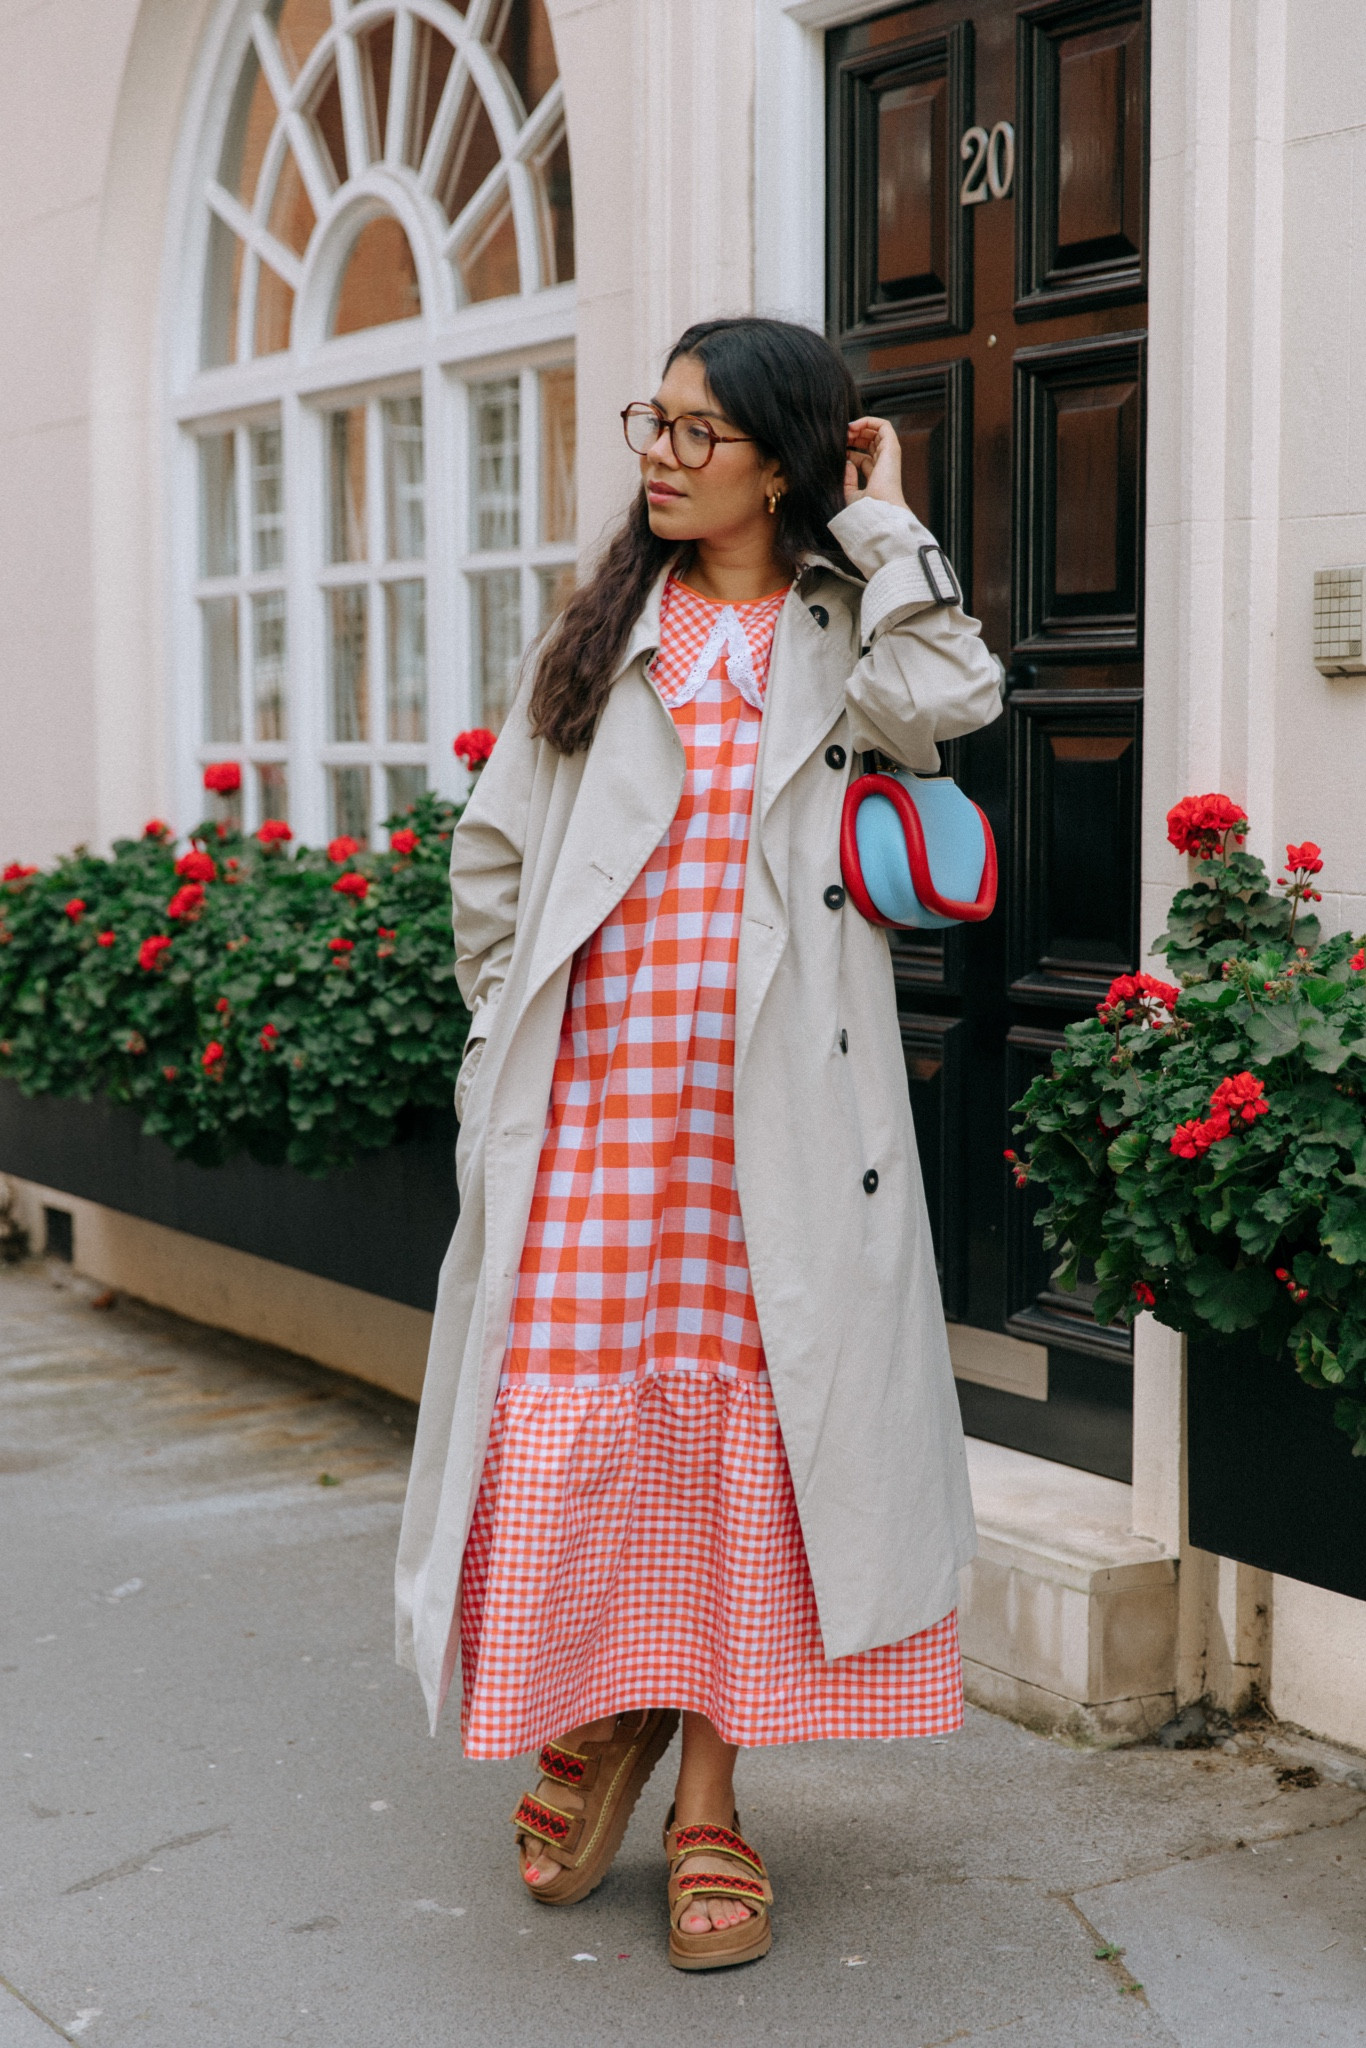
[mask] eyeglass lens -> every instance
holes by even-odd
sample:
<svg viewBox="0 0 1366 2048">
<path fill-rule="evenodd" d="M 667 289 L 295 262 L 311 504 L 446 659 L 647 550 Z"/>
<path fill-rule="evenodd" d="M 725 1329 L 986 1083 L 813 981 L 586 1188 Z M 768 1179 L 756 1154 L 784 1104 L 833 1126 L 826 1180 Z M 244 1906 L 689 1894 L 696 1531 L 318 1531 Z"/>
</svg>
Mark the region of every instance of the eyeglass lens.
<svg viewBox="0 0 1366 2048">
<path fill-rule="evenodd" d="M 627 443 L 636 454 L 643 454 L 653 447 L 662 432 L 669 432 L 676 459 L 684 467 L 695 468 L 703 466 L 709 461 L 714 445 L 714 437 L 706 420 L 684 415 L 670 423 L 652 407 L 637 404 L 626 409 L 623 419 Z"/>
</svg>

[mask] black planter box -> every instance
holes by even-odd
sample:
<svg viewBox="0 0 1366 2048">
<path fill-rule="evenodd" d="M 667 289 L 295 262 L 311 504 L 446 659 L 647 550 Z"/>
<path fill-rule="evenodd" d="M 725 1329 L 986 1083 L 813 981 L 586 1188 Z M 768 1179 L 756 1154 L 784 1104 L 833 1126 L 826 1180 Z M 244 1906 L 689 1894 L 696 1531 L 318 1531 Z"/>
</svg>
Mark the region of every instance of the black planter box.
<svg viewBox="0 0 1366 2048">
<path fill-rule="evenodd" d="M 1359 1599 L 1366 1599 L 1366 1459 L 1352 1456 L 1350 1438 L 1333 1425 L 1334 1396 L 1308 1387 L 1299 1378 L 1287 1353 L 1265 1359 L 1252 1336 L 1230 1340 L 1190 1340 L 1187 1386 L 1189 1536 L 1200 1548 Z"/>
<path fill-rule="evenodd" d="M 161 1140 L 142 1135 L 138 1113 L 106 1102 L 23 1096 L 14 1083 L 0 1081 L 0 1170 L 162 1225 L 422 1309 L 434 1307 L 438 1274 L 458 1213 L 454 1168 L 456 1124 L 453 1112 L 414 1111 L 399 1144 L 365 1156 L 345 1171 L 318 1181 L 285 1166 L 265 1166 L 243 1155 L 218 1168 L 203 1168 L 178 1158 Z"/>
</svg>

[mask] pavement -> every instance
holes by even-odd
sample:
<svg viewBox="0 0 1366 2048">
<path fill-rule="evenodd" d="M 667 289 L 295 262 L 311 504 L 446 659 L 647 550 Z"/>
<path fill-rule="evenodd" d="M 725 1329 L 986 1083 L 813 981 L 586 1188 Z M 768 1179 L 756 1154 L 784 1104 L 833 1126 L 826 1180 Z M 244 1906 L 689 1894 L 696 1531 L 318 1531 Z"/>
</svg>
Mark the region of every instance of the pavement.
<svg viewBox="0 0 1366 2048">
<path fill-rule="evenodd" d="M 111 1304 L 55 1261 L 0 1269 L 0 2048 L 267 2048 L 643 2048 L 646 2043 L 773 2043 L 785 2048 L 1110 2048 L 1287 2048 L 1366 2043 L 1366 1762 L 1269 1728 L 1202 1751 L 1073 1749 L 974 1710 L 962 1735 L 944 1741 L 774 1748 L 741 1758 L 741 1813 L 777 1879 L 776 1945 L 759 1965 L 702 1977 L 668 1968 L 659 1834 L 670 1772 L 655 1774 L 609 1878 L 572 1911 L 537 1907 L 523 1893 L 506 1824 L 528 1766 L 464 1762 L 453 1713 L 432 1740 L 415 1682 L 391 1662 L 391 1569 L 414 1417 L 407 1405 L 303 1362 L 122 1300 Z"/>
</svg>

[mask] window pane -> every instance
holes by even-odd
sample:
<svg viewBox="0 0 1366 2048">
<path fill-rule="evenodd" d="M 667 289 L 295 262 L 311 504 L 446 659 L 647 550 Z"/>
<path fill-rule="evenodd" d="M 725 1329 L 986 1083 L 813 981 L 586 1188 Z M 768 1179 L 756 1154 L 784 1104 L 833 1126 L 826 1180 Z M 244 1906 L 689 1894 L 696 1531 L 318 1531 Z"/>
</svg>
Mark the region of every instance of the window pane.
<svg viewBox="0 0 1366 2048">
<path fill-rule="evenodd" d="M 425 551 L 424 459 L 421 397 L 414 396 L 383 401 L 382 414 L 385 468 L 387 552 L 390 560 L 418 560 Z"/>
<path fill-rule="evenodd" d="M 252 203 L 260 168 L 276 118 L 276 107 L 253 46 L 248 46 L 227 123 L 218 171 L 219 182 L 249 209 Z"/>
<path fill-rule="evenodd" d="M 525 107 L 531 112 L 558 76 L 555 48 L 544 0 L 513 0 L 507 11 L 497 48 L 499 55 L 512 77 Z"/>
<path fill-rule="evenodd" d="M 332 767 L 328 772 L 329 810 L 329 836 L 348 835 L 364 843 L 368 841 L 370 826 L 370 769 L 365 766 Z"/>
<path fill-rule="evenodd" d="M 393 57 L 394 25 L 392 17 L 357 38 L 361 59 L 362 89 L 365 101 L 366 123 L 373 160 L 379 162 L 385 153 L 387 120 Z"/>
<path fill-rule="evenodd" d="M 510 706 L 523 644 L 520 571 L 500 570 L 472 578 L 476 643 L 477 720 L 496 732 L 500 729 Z"/>
<path fill-rule="evenodd" d="M 238 605 L 235 596 L 206 599 L 201 604 L 203 644 L 203 736 L 206 742 L 237 742 L 241 735 L 238 645 Z"/>
<path fill-rule="evenodd" d="M 286 736 L 285 704 L 286 686 L 286 603 L 283 591 L 252 596 L 252 689 L 255 739 L 259 741 L 283 740 Z"/>
<path fill-rule="evenodd" d="M 266 264 L 261 262 L 258 269 L 256 311 L 252 353 L 259 358 L 288 350 L 294 305 L 294 293 L 291 287 Z"/>
<path fill-rule="evenodd" d="M 325 70 L 323 82 L 311 107 L 313 126 L 339 185 L 348 177 L 348 161 L 344 130 L 344 118 L 335 58 L 331 58 Z"/>
<path fill-rule="evenodd" d="M 215 213 L 210 216 L 201 347 L 201 360 L 204 367 L 215 367 L 233 363 L 236 359 L 236 339 L 243 253 L 243 244 Z"/>
<path fill-rule="evenodd" d="M 243 821 L 243 799 L 241 785 L 237 789 L 226 793 L 215 792 L 207 797 L 207 816 L 215 821 L 231 826 L 234 830 L 241 830 Z"/>
<path fill-rule="evenodd" d="M 387 718 L 388 739 L 395 742 L 426 741 L 426 711 L 425 583 L 415 579 L 386 585 L 388 655 Z"/>
<path fill-rule="evenodd" d="M 404 814 L 428 788 L 426 766 L 418 765 L 389 766 L 385 771 L 388 814 L 392 816 Z"/>
<path fill-rule="evenodd" d="M 291 76 L 296 78 L 311 51 L 331 23 L 331 11 L 326 0 L 281 0 L 275 0 L 275 5 L 266 9 L 274 18 L 277 39 Z"/>
<path fill-rule="evenodd" d="M 280 568 L 284 561 L 284 520 L 281 428 L 277 425 L 254 428 L 250 433 L 252 526 L 253 532 L 253 567 L 259 572 Z"/>
<path fill-rule="evenodd" d="M 298 255 L 304 255 L 316 224 L 316 217 L 292 151 L 287 148 L 278 175 L 268 218 L 269 231 Z"/>
<path fill-rule="evenodd" d="M 283 763 L 259 764 L 256 769 L 259 820 L 288 820 L 288 785 L 287 770 Z"/>
<path fill-rule="evenodd" d="M 554 543 L 574 541 L 576 534 L 575 460 L 576 448 L 575 377 L 572 366 L 543 372 L 540 379 L 541 394 L 542 540 Z"/>
<path fill-rule="evenodd" d="M 471 80 L 463 87 L 463 101 L 451 133 L 451 139 L 438 183 L 438 194 L 449 221 L 455 221 L 499 162 L 501 153 L 493 126 L 483 102 Z"/>
<path fill-rule="evenodd" d="M 390 215 L 381 215 L 367 222 L 357 236 L 341 280 L 331 329 L 338 336 L 418 316 L 422 309 L 416 266 L 403 226 Z"/>
<path fill-rule="evenodd" d="M 330 739 L 339 742 L 364 741 L 368 736 L 368 660 L 366 594 L 363 586 L 328 590 L 330 706 Z"/>
<path fill-rule="evenodd" d="M 547 285 L 571 281 L 575 275 L 575 250 L 572 183 L 567 135 L 562 132 L 552 147 L 536 165 L 541 226 L 543 278 Z"/>
<path fill-rule="evenodd" d="M 335 563 L 366 560 L 366 456 L 364 407 L 358 407 L 328 415 L 329 505 L 329 561 Z"/>
<path fill-rule="evenodd" d="M 520 542 L 520 400 L 518 379 L 510 378 L 472 386 L 474 435 L 473 522 L 476 548 L 483 550 L 517 547 Z"/>
<path fill-rule="evenodd" d="M 200 570 L 204 577 L 230 576 L 237 573 L 237 527 L 235 481 L 235 436 L 229 432 L 201 437 L 198 446 L 200 481 Z"/>
<path fill-rule="evenodd" d="M 412 60 L 411 121 L 407 147 L 404 152 L 405 161 L 415 170 L 421 166 L 454 56 L 452 45 L 429 24 L 415 22 Z"/>
<path fill-rule="evenodd" d="M 563 607 L 575 587 L 576 573 L 573 563 L 538 570 L 539 608 L 538 629 L 544 629 Z"/>
<path fill-rule="evenodd" d="M 518 294 L 521 288 L 515 225 L 509 196 L 505 187 L 459 247 L 457 263 L 466 299 L 472 304 Z"/>
</svg>

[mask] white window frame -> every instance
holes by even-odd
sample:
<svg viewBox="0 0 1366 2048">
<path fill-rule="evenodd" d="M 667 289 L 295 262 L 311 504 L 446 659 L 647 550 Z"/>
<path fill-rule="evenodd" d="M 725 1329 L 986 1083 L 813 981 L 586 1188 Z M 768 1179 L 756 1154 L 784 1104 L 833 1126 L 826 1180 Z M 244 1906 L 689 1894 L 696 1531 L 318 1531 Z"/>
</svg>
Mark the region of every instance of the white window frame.
<svg viewBox="0 0 1366 2048">
<path fill-rule="evenodd" d="M 344 52 L 352 36 L 394 12 L 395 0 L 334 1 L 334 23 L 290 88 L 263 56 L 270 45 L 252 31 L 261 0 L 225 0 L 207 35 L 186 119 L 174 189 L 185 196 L 168 240 L 168 314 L 164 372 L 171 672 L 170 721 L 176 820 L 182 829 L 211 811 L 202 783 L 203 764 L 232 755 L 243 762 L 245 827 L 258 825 L 252 759 L 283 758 L 289 776 L 290 822 L 297 838 L 319 844 L 328 828 L 325 762 L 346 751 L 327 742 L 326 636 L 320 573 L 326 564 L 325 411 L 395 392 L 422 392 L 426 483 L 428 736 L 425 758 L 430 787 L 457 798 L 467 789 L 467 774 L 450 749 L 455 733 L 476 721 L 470 598 L 468 384 L 498 376 L 522 376 L 523 626 L 528 638 L 538 622 L 537 568 L 574 560 L 575 546 L 539 544 L 539 453 L 534 371 L 574 362 L 576 285 L 541 285 L 541 231 L 526 163 L 539 154 L 562 118 L 562 84 L 553 84 L 518 134 L 490 108 L 505 158 L 452 227 L 433 196 L 462 58 L 478 81 L 497 81 L 496 59 L 477 39 L 498 0 L 471 0 L 463 18 L 437 0 L 398 0 L 443 28 L 458 50 L 421 172 L 413 172 L 392 149 L 336 190 L 293 116 L 290 136 L 318 218 L 305 258 L 278 259 L 297 291 L 289 352 L 211 369 L 199 367 L 210 206 L 245 236 L 249 252 L 266 246 L 266 230 L 215 185 L 222 136 L 249 41 L 256 41 L 266 75 L 295 106 L 313 90 L 333 41 Z M 288 676 L 287 741 L 255 746 L 245 725 L 240 749 L 202 740 L 198 435 L 278 417 L 283 450 Z M 421 317 L 335 338 L 326 331 L 340 276 L 360 223 L 381 209 L 399 218 L 414 254 L 423 308 Z M 511 189 L 523 291 L 515 297 L 462 306 L 449 251 L 501 174 Z M 254 262 L 245 260 L 237 331 L 245 339 L 254 325 Z M 372 828 L 385 815 L 382 774 L 372 776 Z M 425 753 L 370 745 L 365 758 Z M 356 67 L 338 61 L 344 101 Z M 395 78 L 407 36 L 395 35 Z M 239 527 L 239 570 L 251 536 Z M 347 127 L 354 161 L 356 125 L 353 113 Z M 372 691 L 383 692 L 384 677 L 372 671 Z"/>
</svg>

